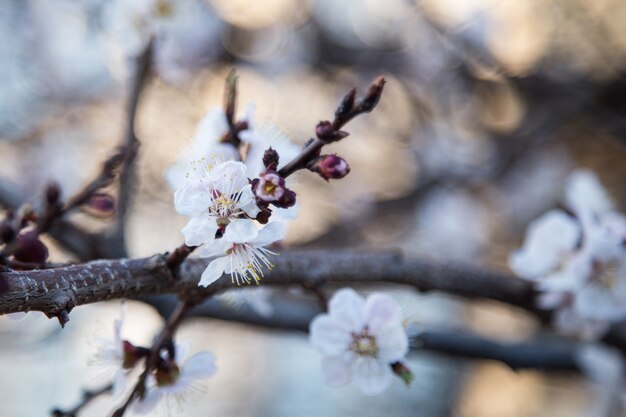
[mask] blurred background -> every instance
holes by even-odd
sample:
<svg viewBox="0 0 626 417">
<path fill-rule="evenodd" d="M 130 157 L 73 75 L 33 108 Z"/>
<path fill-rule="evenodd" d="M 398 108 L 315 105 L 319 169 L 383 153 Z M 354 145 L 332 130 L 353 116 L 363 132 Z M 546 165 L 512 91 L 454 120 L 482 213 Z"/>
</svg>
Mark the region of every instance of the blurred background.
<svg viewBox="0 0 626 417">
<path fill-rule="evenodd" d="M 128 242 L 132 257 L 171 250 L 183 242 L 179 231 L 187 220 L 177 215 L 163 174 L 189 142 L 206 109 L 221 105 L 224 78 L 232 67 L 239 72 L 239 113 L 248 102 L 256 104 L 256 121 L 273 121 L 301 145 L 311 136 L 318 121 L 332 118 L 338 100 L 354 85 L 364 90 L 378 74 L 388 80 L 379 108 L 346 126 L 352 137 L 332 146 L 352 167 L 349 177 L 329 184 L 314 175 L 297 175 L 293 187 L 298 193 L 301 215 L 290 226 L 286 247 L 401 249 L 408 254 L 506 267 L 507 254 L 520 245 L 528 222 L 560 203 L 565 177 L 575 168 L 594 169 L 623 211 L 626 199 L 626 33 L 626 5 L 620 0 L 414 0 L 207 0 L 196 5 L 201 10 L 178 38 L 180 45 L 164 45 L 141 99 L 136 127 L 141 144 L 137 190 L 130 218 Z M 123 136 L 130 61 L 111 29 L 120 19 L 110 12 L 111 2 L 92 0 L 0 0 L 0 180 L 4 186 L 15 188 L 36 205 L 47 182 L 55 179 L 68 197 L 98 172 L 101 163 Z M 192 350 L 207 349 L 217 354 L 219 373 L 205 384 L 205 394 L 172 415 L 303 416 L 385 415 L 402 416 L 573 416 L 591 408 L 598 396 L 580 377 L 528 371 L 514 372 L 496 362 L 469 363 L 428 353 L 414 353 L 409 360 L 417 379 L 408 389 L 397 380 L 383 397 L 364 398 L 351 386 L 335 389 L 324 386 L 318 356 L 301 333 L 273 331 L 198 317 L 183 325 L 179 337 L 192 341 Z M 99 387 L 108 381 L 87 365 L 94 349 L 87 341 L 112 332 L 112 321 L 119 316 L 119 302 L 75 309 L 69 325 L 61 332 L 57 323 L 32 314 L 24 320 L 0 319 L 1 416 L 44 416 L 55 406 L 72 406 L 80 396 L 80 387 Z M 520 311 L 493 303 L 469 302 L 442 295 L 421 295 L 399 290 L 393 293 L 403 306 L 407 320 L 424 326 L 463 327 L 499 340 L 521 340 L 539 331 L 539 324 Z M 148 343 L 163 321 L 149 304 L 129 302 L 126 331 L 131 339 Z M 84 414 L 104 417 L 119 400 L 99 399 Z M 74 220 L 96 231 L 108 223 L 79 213 Z M 53 261 L 72 258 L 51 242 Z M 186 56 L 178 46 L 191 46 Z"/>
</svg>

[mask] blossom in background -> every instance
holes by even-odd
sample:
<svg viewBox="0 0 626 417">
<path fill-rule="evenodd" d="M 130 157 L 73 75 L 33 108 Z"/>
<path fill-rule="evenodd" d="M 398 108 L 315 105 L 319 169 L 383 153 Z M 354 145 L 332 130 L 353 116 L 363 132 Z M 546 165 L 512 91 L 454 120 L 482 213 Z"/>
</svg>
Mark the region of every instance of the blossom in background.
<svg viewBox="0 0 626 417">
<path fill-rule="evenodd" d="M 198 390 L 197 380 L 205 379 L 214 375 L 217 369 L 215 362 L 215 356 L 209 352 L 199 352 L 185 360 L 188 350 L 186 345 L 177 344 L 175 350 L 175 357 L 172 361 L 165 358 L 163 363 L 167 363 L 167 369 L 159 369 L 148 377 L 146 385 L 147 389 L 144 397 L 133 403 L 132 410 L 138 414 L 149 414 L 163 400 L 167 401 L 170 409 L 169 398 L 175 399 L 177 405 L 181 406 L 190 394 Z"/>
<path fill-rule="evenodd" d="M 565 201 L 572 214 L 559 210 L 552 210 L 530 224 L 523 247 L 510 256 L 509 264 L 514 272 L 523 278 L 533 281 L 540 292 L 538 299 L 538 307 L 555 310 L 555 326 L 564 333 L 577 334 L 587 338 L 596 338 L 605 332 L 610 323 L 626 318 L 626 223 L 626 217 L 615 211 L 607 193 L 593 173 L 581 170 L 572 174 L 567 183 Z"/>
<path fill-rule="evenodd" d="M 165 79 L 175 82 L 185 78 L 191 68 L 205 64 L 214 57 L 221 27 L 220 20 L 212 14 L 206 4 L 200 0 L 115 0 L 107 4 L 104 14 L 103 25 L 105 32 L 116 48 L 116 52 L 125 57 L 136 58 L 147 48 L 149 41 L 153 41 L 153 60 L 158 73 Z"/>
<path fill-rule="evenodd" d="M 240 288 L 227 291 L 215 297 L 229 307 L 236 309 L 245 307 L 249 308 L 260 316 L 269 317 L 273 314 L 273 307 L 270 301 L 272 291 L 266 287 L 254 287 L 250 288 Z"/>
<path fill-rule="evenodd" d="M 114 396 L 118 396 L 124 391 L 130 370 L 133 368 L 144 355 L 145 351 L 135 346 L 121 338 L 121 332 L 124 320 L 124 305 L 122 304 L 119 319 L 114 321 L 113 328 L 113 339 L 97 338 L 98 349 L 94 358 L 93 364 L 108 371 L 113 370 L 114 372 L 112 394 Z"/>
<path fill-rule="evenodd" d="M 326 380 L 330 385 L 337 386 L 350 382 L 353 378 L 362 392 L 367 395 L 381 394 L 390 385 L 393 373 L 391 365 L 403 359 L 408 350 L 408 338 L 403 327 L 400 305 L 389 296 L 377 293 L 371 295 L 365 300 L 351 289 L 341 289 L 330 299 L 328 313 L 317 316 L 310 325 L 310 343 L 323 354 L 322 369 Z"/>
</svg>

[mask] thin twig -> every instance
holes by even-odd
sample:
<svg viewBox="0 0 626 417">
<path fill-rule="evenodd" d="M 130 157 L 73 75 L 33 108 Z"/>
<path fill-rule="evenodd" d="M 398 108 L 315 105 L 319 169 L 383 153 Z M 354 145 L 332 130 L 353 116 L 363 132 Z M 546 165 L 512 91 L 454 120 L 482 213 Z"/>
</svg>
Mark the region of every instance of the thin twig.
<svg viewBox="0 0 626 417">
<path fill-rule="evenodd" d="M 53 410 L 51 413 L 51 417 L 77 417 L 79 412 L 85 407 L 92 401 L 97 398 L 103 395 L 111 393 L 113 386 L 110 384 L 96 390 L 87 390 L 83 392 L 83 396 L 81 401 L 77 405 L 71 409 L 65 411 L 58 409 Z"/>
</svg>

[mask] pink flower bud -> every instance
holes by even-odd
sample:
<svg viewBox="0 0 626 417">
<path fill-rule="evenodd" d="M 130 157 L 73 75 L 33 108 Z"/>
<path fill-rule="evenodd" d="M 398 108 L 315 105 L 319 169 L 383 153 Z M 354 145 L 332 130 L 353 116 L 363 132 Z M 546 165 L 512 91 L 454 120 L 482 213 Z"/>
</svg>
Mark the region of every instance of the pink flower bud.
<svg viewBox="0 0 626 417">
<path fill-rule="evenodd" d="M 345 177 L 350 172 L 350 168 L 347 162 L 342 158 L 336 155 L 323 155 L 313 160 L 307 167 L 310 171 L 316 172 L 323 178 L 326 180 L 331 179 L 339 179 Z"/>
<path fill-rule="evenodd" d="M 284 195 L 286 190 L 284 180 L 283 178 L 273 171 L 266 171 L 261 173 L 257 183 L 255 183 L 253 190 L 257 198 L 266 202 L 272 202 L 280 200 Z"/>
</svg>

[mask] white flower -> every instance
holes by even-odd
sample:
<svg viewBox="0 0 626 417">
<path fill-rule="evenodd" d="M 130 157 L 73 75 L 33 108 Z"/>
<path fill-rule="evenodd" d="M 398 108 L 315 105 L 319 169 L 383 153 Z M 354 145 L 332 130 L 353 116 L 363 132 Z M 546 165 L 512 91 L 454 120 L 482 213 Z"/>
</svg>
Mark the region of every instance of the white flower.
<svg viewBox="0 0 626 417">
<path fill-rule="evenodd" d="M 246 169 L 242 162 L 228 161 L 214 166 L 209 164 L 197 166 L 200 173 L 198 177 L 176 191 L 175 196 L 175 208 L 181 214 L 191 217 L 190 221 L 182 230 L 187 245 L 196 246 L 214 241 L 218 230 L 224 231 L 233 239 L 244 242 L 249 238 L 253 238 L 256 234 L 256 226 L 253 220 L 260 210 L 256 204 L 254 196 L 245 173 Z"/>
<path fill-rule="evenodd" d="M 104 15 L 103 28 L 121 54 L 127 57 L 138 57 L 146 48 L 152 39 L 154 63 L 160 75 L 170 81 L 178 81 L 186 76 L 189 68 L 202 64 L 213 56 L 212 50 L 220 28 L 219 20 L 212 15 L 204 2 L 197 0 L 114 0 L 107 5 Z"/>
<path fill-rule="evenodd" d="M 185 400 L 187 395 L 198 389 L 196 380 L 201 379 L 205 379 L 215 374 L 216 370 L 215 357 L 211 352 L 200 352 L 192 356 L 183 362 L 187 352 L 187 348 L 183 345 L 176 344 L 175 365 L 182 364 L 180 368 L 171 369 L 166 378 L 159 381 L 151 374 L 147 381 L 147 391 L 144 397 L 133 404 L 133 411 L 138 414 L 146 414 L 154 410 L 161 401 L 166 400 L 169 404 L 169 399 L 173 398 L 180 407 Z"/>
<path fill-rule="evenodd" d="M 324 354 L 322 368 L 327 382 L 334 386 L 346 384 L 354 377 L 359 388 L 365 395 L 374 395 L 382 393 L 391 383 L 392 375 L 391 364 L 401 360 L 408 352 L 408 338 L 403 328 L 400 306 L 391 297 L 381 294 L 372 294 L 365 300 L 351 289 L 341 289 L 330 299 L 328 313 L 317 316 L 310 325 L 310 343 Z"/>
<path fill-rule="evenodd" d="M 127 352 L 125 348 L 125 341 L 120 337 L 124 319 L 124 306 L 122 303 L 119 319 L 114 321 L 113 328 L 113 339 L 97 338 L 98 348 L 93 364 L 106 370 L 104 371 L 114 371 L 112 394 L 114 396 L 118 396 L 124 391 L 130 370 L 134 364 L 127 356 Z M 128 348 L 134 348 L 132 345 L 128 344 Z"/>
<path fill-rule="evenodd" d="M 217 299 L 221 300 L 228 306 L 234 308 L 240 308 L 246 306 L 259 315 L 265 317 L 270 317 L 273 313 L 273 307 L 270 301 L 272 291 L 266 287 L 255 287 L 251 288 L 240 288 L 227 291 L 217 296 Z"/>
<path fill-rule="evenodd" d="M 197 179 L 202 172 L 198 167 L 199 161 L 227 161 L 232 160 L 236 161 L 240 159 L 238 152 L 231 144 L 221 143 L 220 141 L 224 135 L 228 132 L 228 126 L 225 114 L 223 110 L 219 108 L 215 108 L 208 111 L 200 122 L 188 148 L 184 149 L 176 162 L 166 172 L 166 179 L 173 190 L 179 189 L 192 179 Z"/>
<path fill-rule="evenodd" d="M 615 212 L 606 192 L 592 173 L 587 171 L 576 171 L 570 178 L 566 187 L 566 202 L 576 217 L 554 209 L 530 224 L 523 248 L 511 255 L 509 262 L 512 270 L 523 278 L 536 282 L 537 289 L 542 292 L 538 300 L 539 307 L 558 310 L 555 314 L 555 327 L 566 333 L 575 333 L 592 338 L 598 338 L 608 327 L 608 323 L 626 318 L 626 216 Z"/>
<path fill-rule="evenodd" d="M 285 225 L 278 222 L 272 222 L 260 229 L 255 224 L 250 227 L 246 224 L 240 222 L 235 225 L 229 225 L 221 239 L 217 239 L 199 249 L 199 255 L 203 257 L 219 256 L 210 262 L 207 268 L 202 275 L 199 285 L 206 287 L 217 280 L 225 273 L 230 274 L 232 282 L 239 286 L 243 283 L 249 284 L 253 280 L 258 284 L 263 276 L 263 268 L 271 269 L 272 265 L 267 256 L 276 254 L 264 247 L 274 242 L 283 239 L 285 235 Z"/>
</svg>

